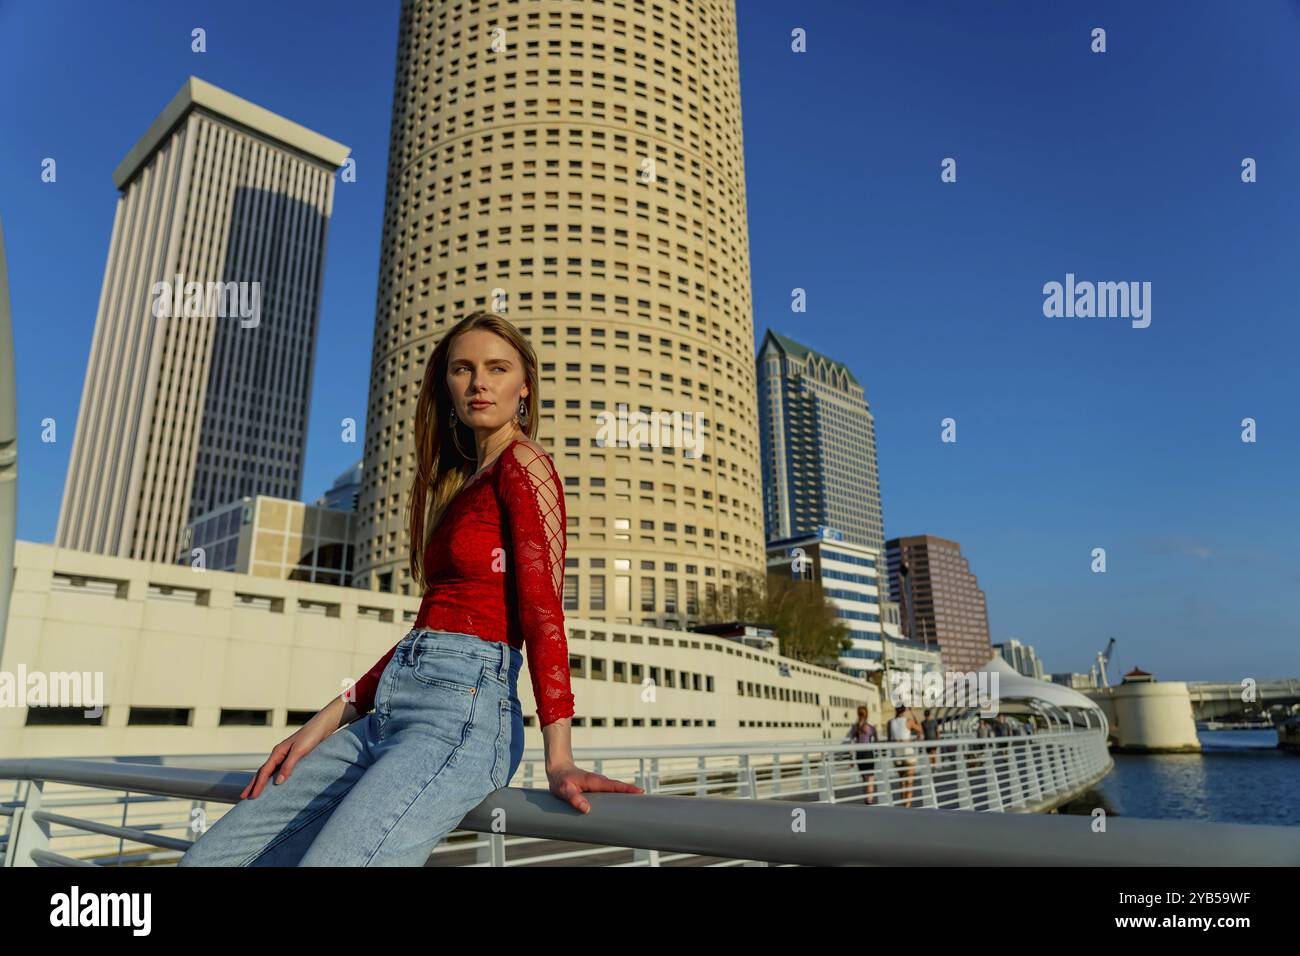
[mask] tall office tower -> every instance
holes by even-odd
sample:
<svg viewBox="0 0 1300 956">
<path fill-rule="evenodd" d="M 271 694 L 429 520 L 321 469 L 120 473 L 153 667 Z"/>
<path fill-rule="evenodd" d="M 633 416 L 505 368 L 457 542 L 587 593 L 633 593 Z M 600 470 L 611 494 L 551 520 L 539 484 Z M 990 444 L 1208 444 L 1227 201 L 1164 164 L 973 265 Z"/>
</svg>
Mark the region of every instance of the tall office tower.
<svg viewBox="0 0 1300 956">
<path fill-rule="evenodd" d="M 327 228 L 331 213 L 335 171 L 347 156 L 348 148 L 191 76 L 113 173 L 120 192 L 56 538 L 60 547 L 166 563 L 177 561 L 182 531 L 191 519 L 242 496 L 299 497 Z"/>
<path fill-rule="evenodd" d="M 770 542 L 812 533 L 822 525 L 841 530 L 846 540 L 883 553 L 883 522 L 873 417 L 863 388 L 846 366 L 768 329 L 758 352 L 758 396 L 760 435 L 763 447 L 763 490 L 766 537 Z"/>
<path fill-rule="evenodd" d="M 748 244 L 734 4 L 731 0 L 701 0 L 689 6 L 540 0 L 526 4 L 439 0 L 407 0 L 402 5 L 367 429 L 357 574 L 363 587 L 410 594 L 406 508 L 414 465 L 412 424 L 422 376 L 437 342 L 454 323 L 477 308 L 499 312 L 529 336 L 540 362 L 539 442 L 551 453 L 564 481 L 569 522 L 565 606 L 575 617 L 680 628 L 697 622 L 711 592 L 723 600 L 741 572 L 761 575 L 764 566 Z M 605 414 L 617 421 L 625 406 L 628 415 L 679 413 L 704 419 L 704 440 L 698 459 L 671 434 L 630 447 L 602 433 Z"/>
<path fill-rule="evenodd" d="M 891 539 L 885 544 L 891 599 L 900 605 L 903 628 L 908 638 L 940 649 L 944 666 L 951 670 L 973 671 L 982 667 L 993 655 L 984 593 L 956 542 L 928 535 Z"/>
</svg>

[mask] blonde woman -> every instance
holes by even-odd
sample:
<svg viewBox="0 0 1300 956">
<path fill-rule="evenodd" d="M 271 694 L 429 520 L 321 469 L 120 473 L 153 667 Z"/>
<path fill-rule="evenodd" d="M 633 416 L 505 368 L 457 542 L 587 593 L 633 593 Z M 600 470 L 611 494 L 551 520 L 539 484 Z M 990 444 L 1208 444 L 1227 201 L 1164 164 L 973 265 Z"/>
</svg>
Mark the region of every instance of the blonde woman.
<svg viewBox="0 0 1300 956">
<path fill-rule="evenodd" d="M 420 866 L 442 838 L 493 791 L 507 785 L 521 761 L 525 732 L 516 681 L 526 654 L 545 750 L 545 768 L 551 794 L 588 813 L 587 791 L 642 793 L 641 788 L 577 768 L 571 752 L 570 719 L 574 713 L 562 605 L 566 521 L 563 486 L 549 456 L 535 441 L 539 405 L 537 363 L 532 347 L 513 325 L 493 313 L 475 312 L 455 325 L 432 352 L 414 414 L 415 465 L 409 502 L 410 572 L 425 594 L 413 629 L 355 684 L 274 749 L 235 805 L 190 847 L 179 865 L 289 866 Z"/>
</svg>

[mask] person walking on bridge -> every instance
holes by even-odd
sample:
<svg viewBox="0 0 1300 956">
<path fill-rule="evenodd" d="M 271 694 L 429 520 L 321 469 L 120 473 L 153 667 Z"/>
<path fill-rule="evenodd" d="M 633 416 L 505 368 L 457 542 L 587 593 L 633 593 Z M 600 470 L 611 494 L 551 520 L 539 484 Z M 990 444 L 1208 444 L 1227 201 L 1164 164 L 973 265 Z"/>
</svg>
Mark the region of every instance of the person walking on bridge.
<svg viewBox="0 0 1300 956">
<path fill-rule="evenodd" d="M 911 808 L 913 781 L 917 760 L 914 747 L 909 746 L 895 749 L 893 765 L 902 778 L 901 795 L 904 801 L 902 805 Z M 907 708 L 900 703 L 896 708 L 895 717 L 888 722 L 888 736 L 890 741 L 909 741 L 920 738 L 924 733 L 923 729 L 913 717 L 907 714 Z"/>
<path fill-rule="evenodd" d="M 925 740 L 940 740 L 939 721 L 933 717 L 931 709 L 924 709 L 922 725 Z M 928 755 L 931 766 L 935 764 L 938 754 L 938 747 L 928 748 Z"/>
<path fill-rule="evenodd" d="M 857 708 L 857 721 L 851 726 L 846 742 L 862 744 L 878 742 L 878 737 L 875 727 L 869 721 L 868 708 L 864 705 Z M 875 752 L 870 750 L 860 750 L 855 753 L 856 764 L 867 786 L 866 804 L 874 804 L 875 782 L 874 778 L 875 760 Z"/>
</svg>

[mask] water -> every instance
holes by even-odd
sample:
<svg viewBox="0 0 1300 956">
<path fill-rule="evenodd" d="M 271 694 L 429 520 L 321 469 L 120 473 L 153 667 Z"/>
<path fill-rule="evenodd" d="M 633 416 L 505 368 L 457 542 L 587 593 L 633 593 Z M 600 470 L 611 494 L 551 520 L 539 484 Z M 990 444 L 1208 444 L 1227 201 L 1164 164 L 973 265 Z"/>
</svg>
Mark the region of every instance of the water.
<svg viewBox="0 0 1300 956">
<path fill-rule="evenodd" d="M 1300 756 L 1276 749 L 1277 736 L 1274 730 L 1246 730 L 1238 731 L 1197 731 L 1203 749 L 1200 754 L 1138 755 L 1112 754 L 1115 766 L 1095 789 L 1064 812 L 1088 813 L 1095 806 L 1103 806 L 1108 813 L 1125 817 L 1300 826 Z"/>
</svg>

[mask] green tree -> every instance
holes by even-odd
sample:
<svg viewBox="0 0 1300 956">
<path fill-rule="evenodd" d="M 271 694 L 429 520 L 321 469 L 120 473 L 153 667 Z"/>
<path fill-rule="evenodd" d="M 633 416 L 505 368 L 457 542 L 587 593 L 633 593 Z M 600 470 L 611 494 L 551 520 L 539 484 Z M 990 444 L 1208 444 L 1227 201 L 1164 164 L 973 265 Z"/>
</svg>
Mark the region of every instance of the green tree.
<svg viewBox="0 0 1300 956">
<path fill-rule="evenodd" d="M 703 623 L 747 622 L 770 627 L 780 640 L 781 653 L 787 657 L 823 667 L 837 668 L 839 654 L 851 646 L 848 626 L 836 617 L 836 610 L 819 583 L 808 580 L 795 580 L 790 575 L 779 572 L 769 572 L 765 578 L 743 572 L 738 575 L 735 588 L 725 587 L 710 599 L 707 594 L 701 610 Z"/>
</svg>

